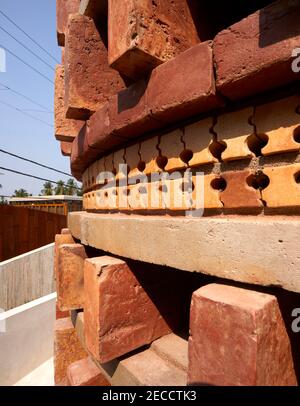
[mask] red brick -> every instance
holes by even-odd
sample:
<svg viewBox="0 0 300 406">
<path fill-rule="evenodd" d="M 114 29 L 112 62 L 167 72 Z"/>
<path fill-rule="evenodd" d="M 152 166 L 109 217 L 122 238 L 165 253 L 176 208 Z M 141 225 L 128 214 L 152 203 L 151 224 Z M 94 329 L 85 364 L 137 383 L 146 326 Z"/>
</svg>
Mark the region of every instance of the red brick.
<svg viewBox="0 0 300 406">
<path fill-rule="evenodd" d="M 213 70 L 213 62 L 211 42 L 205 42 L 191 48 L 177 56 L 176 58 L 160 66 L 153 71 L 150 78 L 148 86 L 148 105 L 155 119 L 167 123 L 173 123 L 181 119 L 193 116 L 202 112 L 208 111 L 221 105 L 221 100 L 215 95 L 215 86 Z"/>
<path fill-rule="evenodd" d="M 56 385 L 67 385 L 67 369 L 69 365 L 79 360 L 87 357 L 87 353 L 86 353 L 78 339 L 75 328 L 74 328 L 71 320 L 68 316 L 68 318 L 63 318 L 55 321 L 54 334 L 54 379 Z"/>
<path fill-rule="evenodd" d="M 70 365 L 67 370 L 67 377 L 69 386 L 111 386 L 110 384 L 103 374 L 89 356 L 88 358 L 83 359 L 75 362 Z"/>
<path fill-rule="evenodd" d="M 300 40 L 299 19 L 300 6 L 298 2 L 294 2 L 287 0 L 282 0 L 273 3 L 219 33 L 214 40 L 214 56 L 216 64 L 217 82 L 217 88 L 222 94 L 231 99 L 238 99 L 253 95 L 300 79 L 299 74 L 292 72 L 292 49 L 299 47 Z"/>
<path fill-rule="evenodd" d="M 188 371 L 188 384 L 193 385 L 244 386 L 260 386 L 297 385 L 289 339 L 276 297 L 271 295 L 224 285 L 212 284 L 201 288 L 193 293 L 190 316 L 189 362 Z"/>
<path fill-rule="evenodd" d="M 64 244 L 58 247 L 58 268 L 56 284 L 57 284 L 57 299 L 60 310 L 69 310 L 82 309 L 84 305 L 84 288 L 83 273 L 84 261 L 87 256 L 84 246 L 80 244 Z"/>
<path fill-rule="evenodd" d="M 68 119 L 66 117 L 65 98 L 64 71 L 64 67 L 58 64 L 56 68 L 55 79 L 55 136 L 57 140 L 64 142 L 72 142 L 75 137 L 76 137 L 83 126 L 84 125 L 84 121 Z M 66 144 L 61 144 L 63 154 L 68 152 Z"/>
<path fill-rule="evenodd" d="M 221 105 L 221 101 L 215 94 L 212 59 L 212 52 L 210 43 L 206 42 L 196 46 L 178 56 L 173 60 L 162 65 L 154 70 L 148 83 L 141 81 L 120 92 L 109 100 L 109 106 L 105 105 L 94 114 L 87 125 L 88 130 L 81 131 L 78 137 L 74 140 L 72 149 L 71 164 L 73 175 L 80 179 L 84 170 L 99 157 L 99 153 L 103 152 L 108 149 L 125 143 L 126 139 L 135 138 L 143 134 L 162 128 L 168 123 L 173 123 L 178 120 L 195 115 Z"/>
<path fill-rule="evenodd" d="M 114 136 L 111 132 L 112 129 L 110 124 L 109 109 L 109 104 L 105 103 L 101 108 L 96 111 L 90 119 L 87 124 L 87 143 L 90 149 L 98 149 L 100 153 L 111 149 L 125 142 L 127 140 L 118 136 Z"/>
<path fill-rule="evenodd" d="M 68 118 L 79 119 L 87 119 L 108 100 L 108 98 L 120 90 L 125 87 L 124 82 L 119 74 L 108 66 L 107 54 L 107 50 L 100 34 L 94 22 L 91 18 L 79 15 L 71 15 L 68 24 L 68 35 L 66 41 L 65 66 L 66 104 L 66 114 Z"/>
<path fill-rule="evenodd" d="M 230 171 L 222 173 L 222 177 L 226 182 L 226 189 L 220 192 L 220 198 L 223 203 L 225 208 L 231 209 L 246 208 L 257 208 L 262 207 L 262 203 L 260 199 L 260 193 L 258 189 L 256 189 L 248 184 L 247 182 L 253 173 L 249 170 L 245 170 L 241 171 Z"/>
<path fill-rule="evenodd" d="M 87 134 L 88 130 L 87 123 L 82 129 L 78 135 L 74 140 L 72 144 L 71 159 L 71 170 L 73 175 L 77 180 L 81 180 L 84 170 L 88 167 L 90 163 L 94 162 L 99 156 L 99 150 L 89 147 L 87 139 Z"/>
<path fill-rule="evenodd" d="M 71 156 L 72 147 L 72 143 L 70 142 L 60 142 L 61 150 L 62 155 L 65 156 Z"/>
<path fill-rule="evenodd" d="M 66 244 L 71 244 L 75 243 L 75 242 L 71 234 L 64 234 L 62 231 L 61 234 L 59 234 L 55 235 L 55 239 L 54 258 L 54 272 L 55 278 L 57 281 L 58 267 L 58 250 L 61 245 Z"/>
<path fill-rule="evenodd" d="M 57 26 L 57 37 L 58 45 L 60 46 L 64 46 L 65 44 L 65 35 L 67 27 L 68 18 L 69 14 L 78 12 L 79 8 L 80 0 L 56 0 L 56 4 Z"/>
<path fill-rule="evenodd" d="M 152 115 L 148 105 L 148 82 L 144 80 L 140 80 L 127 88 L 121 91 L 110 100 L 109 107 L 109 116 L 112 130 L 116 135 L 127 138 L 135 138 L 141 135 L 156 129 L 161 125 Z"/>
<path fill-rule="evenodd" d="M 70 317 L 70 312 L 68 311 L 61 311 L 58 306 L 58 304 L 56 301 L 56 320 L 64 318 Z"/>
<path fill-rule="evenodd" d="M 162 63 L 170 60 L 180 53 L 191 47 L 200 41 L 198 35 L 188 4 L 188 0 L 158 0 L 154 2 L 150 0 L 128 0 L 121 2 L 109 1 L 108 19 L 109 23 L 109 61 L 110 65 L 123 74 L 134 79 L 142 77 L 154 68 Z"/>
<path fill-rule="evenodd" d="M 88 351 L 101 363 L 107 362 L 151 342 L 157 338 L 170 332 L 170 328 L 127 264 L 123 261 L 109 257 L 101 257 L 86 260 L 84 272 L 85 305 L 84 310 L 85 332 L 85 340 Z"/>
</svg>

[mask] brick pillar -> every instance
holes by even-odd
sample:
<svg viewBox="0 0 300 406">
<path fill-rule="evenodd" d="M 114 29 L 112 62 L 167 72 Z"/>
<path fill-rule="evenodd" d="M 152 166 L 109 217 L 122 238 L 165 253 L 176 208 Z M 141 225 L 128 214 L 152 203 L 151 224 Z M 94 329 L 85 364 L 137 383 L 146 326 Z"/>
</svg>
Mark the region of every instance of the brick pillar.
<svg viewBox="0 0 300 406">
<path fill-rule="evenodd" d="M 87 256 L 84 246 L 80 244 L 63 244 L 58 247 L 58 254 L 57 265 L 58 267 L 56 283 L 57 287 L 57 301 L 60 310 L 65 311 L 80 309 L 82 309 L 84 304 L 84 286 L 83 275 L 84 261 Z"/>
<path fill-rule="evenodd" d="M 276 297 L 271 295 L 220 284 L 212 284 L 201 288 L 193 293 L 190 316 L 189 362 L 188 373 L 188 383 L 192 385 L 222 385 L 226 386 L 237 385 L 256 386 L 297 385 L 289 338 L 286 331 Z"/>
<path fill-rule="evenodd" d="M 67 385 L 67 369 L 69 365 L 79 360 L 87 357 L 87 353 L 86 353 L 78 339 L 75 329 L 70 318 L 64 318 L 56 320 L 55 324 L 54 333 L 54 376 L 56 385 Z"/>
</svg>

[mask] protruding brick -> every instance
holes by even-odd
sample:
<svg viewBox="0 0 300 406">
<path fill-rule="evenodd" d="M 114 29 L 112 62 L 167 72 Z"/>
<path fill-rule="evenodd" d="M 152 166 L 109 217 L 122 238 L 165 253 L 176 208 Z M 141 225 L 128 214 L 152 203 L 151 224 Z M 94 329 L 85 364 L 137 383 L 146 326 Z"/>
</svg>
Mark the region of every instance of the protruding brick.
<svg viewBox="0 0 300 406">
<path fill-rule="evenodd" d="M 84 272 L 85 305 L 84 312 L 86 345 L 89 351 L 99 362 L 104 363 L 151 342 L 157 338 L 170 332 L 170 328 L 134 274 L 125 262 L 111 257 L 100 257 L 86 260 Z"/>
<path fill-rule="evenodd" d="M 230 171 L 222 173 L 222 179 L 226 180 L 226 185 L 225 190 L 220 191 L 220 198 L 223 203 L 225 208 L 231 209 L 252 208 L 258 208 L 262 207 L 262 202 L 260 198 L 259 190 L 251 186 L 250 187 L 252 171 L 248 170 L 241 171 Z"/>
<path fill-rule="evenodd" d="M 64 46 L 65 44 L 65 36 L 67 28 L 68 18 L 71 13 L 77 13 L 79 9 L 80 0 L 56 0 L 56 4 L 57 24 L 57 37 L 58 45 L 60 46 Z"/>
<path fill-rule="evenodd" d="M 205 42 L 194 46 L 181 54 L 174 59 L 156 68 L 151 74 L 147 92 L 149 108 L 156 119 L 166 123 L 173 123 L 178 120 L 196 115 L 202 112 L 209 111 L 222 105 L 222 103 L 215 93 L 215 84 L 213 72 L 213 62 L 211 42 Z"/>
<path fill-rule="evenodd" d="M 61 245 L 66 244 L 73 244 L 75 243 L 74 239 L 70 233 L 68 234 L 66 234 L 61 231 L 61 234 L 59 234 L 55 235 L 55 239 L 54 258 L 54 272 L 55 278 L 57 281 L 58 273 L 58 250 Z"/>
<path fill-rule="evenodd" d="M 68 366 L 67 372 L 68 386 L 110 386 L 110 384 L 103 374 L 90 357 L 85 358 L 73 363 Z"/>
<path fill-rule="evenodd" d="M 62 141 L 61 145 L 62 149 L 62 153 L 68 155 L 70 151 L 70 146 L 67 145 L 66 142 L 72 142 L 75 137 L 76 137 L 83 126 L 85 122 L 78 120 L 67 119 L 66 116 L 65 100 L 64 99 L 65 95 L 64 74 L 64 67 L 60 65 L 56 65 L 55 82 L 55 136 L 57 140 Z"/>
<path fill-rule="evenodd" d="M 200 41 L 198 35 L 188 4 L 188 0 L 160 0 L 153 2 L 150 0 L 130 0 L 121 2 L 117 2 L 110 0 L 109 3 L 108 19 L 109 23 L 109 61 L 110 65 L 123 74 L 134 79 L 142 77 L 158 65 L 171 59 L 178 54 L 196 44 Z"/>
<path fill-rule="evenodd" d="M 214 39 L 214 57 L 216 65 L 217 87 L 222 94 L 231 99 L 240 99 L 295 81 L 299 80 L 299 73 L 293 72 L 292 65 L 294 58 L 291 52 L 298 47 L 300 39 L 299 20 L 300 5 L 298 1 L 279 0 L 258 11 L 219 33 Z"/>
<path fill-rule="evenodd" d="M 190 316 L 188 385 L 256 386 L 297 385 L 289 339 L 276 297 L 271 295 L 225 285 L 212 284 L 201 288 L 193 293 Z"/>
<path fill-rule="evenodd" d="M 56 320 L 64 318 L 70 317 L 70 312 L 68 311 L 61 311 L 58 306 L 58 304 L 56 301 Z"/>
<path fill-rule="evenodd" d="M 67 385 L 67 369 L 69 365 L 79 360 L 87 357 L 87 354 L 81 345 L 79 341 L 75 330 L 72 323 L 71 319 L 69 317 L 60 319 L 55 321 L 54 336 L 54 377 L 56 385 Z"/>
<path fill-rule="evenodd" d="M 100 33 L 94 22 L 91 18 L 76 14 L 69 16 L 68 25 L 68 34 L 66 40 L 65 67 L 66 101 L 66 114 L 68 118 L 81 119 L 87 119 L 98 109 L 113 95 L 125 86 L 123 80 L 118 73 L 108 66 L 107 55 L 107 50 Z"/>
<path fill-rule="evenodd" d="M 257 107 L 255 111 L 255 122 L 257 133 L 258 135 L 267 137 L 267 144 L 262 149 L 262 155 L 268 155 L 292 151 L 300 151 L 300 115 L 298 110 L 300 106 L 300 96 L 294 96 Z"/>
<path fill-rule="evenodd" d="M 248 138 L 254 133 L 254 126 L 250 125 L 249 121 L 253 115 L 253 108 L 247 108 L 234 112 L 225 114 L 218 117 L 217 122 L 214 127 L 214 131 L 216 132 L 218 141 L 223 143 L 226 148 L 222 153 L 222 160 L 226 161 L 249 158 L 253 156 L 253 154 L 250 150 L 247 143 Z"/>
<path fill-rule="evenodd" d="M 82 309 L 84 305 L 84 292 L 83 273 L 84 261 L 87 257 L 84 246 L 80 244 L 64 244 L 58 247 L 58 261 L 57 286 L 57 295 L 59 308 L 62 310 Z"/>
<path fill-rule="evenodd" d="M 65 156 L 71 156 L 72 147 L 72 143 L 70 142 L 60 142 L 61 150 L 62 155 Z"/>
<path fill-rule="evenodd" d="M 265 167 L 263 173 L 268 177 L 270 182 L 268 186 L 262 191 L 262 198 L 266 203 L 267 207 L 274 208 L 283 208 L 300 207 L 300 164 L 294 164 L 292 165 L 276 167 Z"/>
</svg>

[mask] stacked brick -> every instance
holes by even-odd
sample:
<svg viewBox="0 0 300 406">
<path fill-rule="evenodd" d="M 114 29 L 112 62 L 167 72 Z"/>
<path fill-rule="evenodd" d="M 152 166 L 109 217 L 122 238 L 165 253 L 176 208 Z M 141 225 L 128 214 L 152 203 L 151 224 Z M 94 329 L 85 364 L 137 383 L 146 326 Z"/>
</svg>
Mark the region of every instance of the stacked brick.
<svg viewBox="0 0 300 406">
<path fill-rule="evenodd" d="M 276 1 L 259 10 L 251 10 L 228 27 L 225 22 L 217 34 L 209 7 L 184 0 L 169 1 L 57 0 L 57 23 L 58 43 L 62 48 L 62 63 L 56 70 L 55 105 L 55 133 L 63 154 L 69 156 L 73 175 L 83 182 L 85 212 L 69 215 L 70 234 L 66 231 L 56 238 L 55 271 L 57 285 L 56 366 L 56 384 L 74 386 L 183 384 L 236 385 L 298 385 L 300 358 L 288 321 L 288 313 L 281 305 L 279 297 L 288 302 L 299 301 L 300 286 L 299 259 L 294 241 L 299 225 L 300 203 L 300 119 L 299 74 L 295 68 L 294 50 L 300 44 L 300 3 L 286 0 Z M 250 258 L 256 244 L 243 236 L 243 228 L 262 241 L 255 258 Z M 285 273 L 272 262 L 272 250 L 282 263 L 289 272 Z M 166 233 L 154 238 L 151 233 L 156 221 Z M 175 269 L 161 277 L 156 269 L 167 264 Z M 189 239 L 200 246 L 202 251 L 187 248 Z M 225 225 L 223 239 L 213 229 Z M 197 271 L 199 279 L 191 280 L 189 273 L 183 271 Z M 284 293 L 267 287 L 275 285 L 287 289 Z M 189 339 L 179 339 L 183 326 Z M 188 313 L 190 323 L 180 323 Z M 210 279 L 202 274 L 228 279 Z M 254 290 L 243 282 L 257 285 Z M 192 213 L 192 220 L 181 218 Z M 175 296 L 168 288 L 174 286 Z"/>
</svg>

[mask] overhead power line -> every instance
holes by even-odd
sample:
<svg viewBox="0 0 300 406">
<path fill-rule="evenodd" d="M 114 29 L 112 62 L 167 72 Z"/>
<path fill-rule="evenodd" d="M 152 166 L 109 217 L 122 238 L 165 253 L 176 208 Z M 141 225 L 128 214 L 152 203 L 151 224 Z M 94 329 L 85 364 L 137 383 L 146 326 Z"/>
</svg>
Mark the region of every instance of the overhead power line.
<svg viewBox="0 0 300 406">
<path fill-rule="evenodd" d="M 50 124 L 45 121 L 38 118 L 32 115 L 21 109 L 11 105 L 10 104 L 5 102 L 1 100 L 0 99 L 0 103 L 6 106 L 23 114 L 35 120 L 36 121 L 40 122 L 52 128 L 54 127 L 54 126 Z"/>
<path fill-rule="evenodd" d="M 52 113 L 54 112 L 48 109 L 48 108 L 37 102 L 25 95 L 19 92 L 4 84 L 0 82 L 0 86 L 3 86 L 5 89 L 2 90 L 8 90 L 17 95 L 34 104 L 37 106 L 42 108 L 46 112 Z"/>
<path fill-rule="evenodd" d="M 0 152 L 17 158 L 31 163 L 44 168 L 54 171 L 72 178 L 73 176 L 65 172 L 61 171 L 49 166 L 39 163 L 35 161 L 21 156 L 7 151 L 2 149 L 0 149 Z"/>
<path fill-rule="evenodd" d="M 0 170 L 4 170 L 10 172 L 24 176 L 47 182 L 51 182 L 49 183 L 60 185 L 60 182 L 55 181 L 40 177 L 22 172 L 11 169 L 10 168 L 0 167 Z M 63 185 L 67 188 L 73 188 L 73 187 L 74 186 Z M 81 191 L 81 188 L 75 187 L 74 188 L 75 189 Z"/>
<path fill-rule="evenodd" d="M 52 66 L 42 58 L 34 52 L 28 47 L 25 45 L 15 37 L 7 31 L 7 30 L 0 26 L 0 30 L 1 30 L 11 37 L 12 38 L 20 45 L 30 53 L 33 55 L 39 60 L 43 63 L 49 68 L 54 71 L 55 70 L 53 66 Z"/>
<path fill-rule="evenodd" d="M 13 52 L 6 47 L 0 44 L 0 47 L 4 49 L 7 52 L 13 56 L 25 65 L 42 77 L 52 84 L 54 84 L 54 82 L 49 78 L 37 69 L 35 68 L 30 64 L 25 61 Z"/>
<path fill-rule="evenodd" d="M 12 24 L 17 28 L 28 38 L 37 46 L 43 51 L 52 59 L 57 63 L 60 63 L 57 59 L 42 46 L 33 38 L 23 29 L 15 22 L 2 11 L 0 9 L 0 14 L 5 18 Z"/>
</svg>

